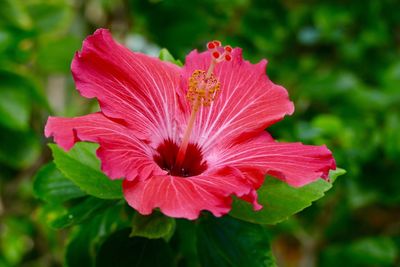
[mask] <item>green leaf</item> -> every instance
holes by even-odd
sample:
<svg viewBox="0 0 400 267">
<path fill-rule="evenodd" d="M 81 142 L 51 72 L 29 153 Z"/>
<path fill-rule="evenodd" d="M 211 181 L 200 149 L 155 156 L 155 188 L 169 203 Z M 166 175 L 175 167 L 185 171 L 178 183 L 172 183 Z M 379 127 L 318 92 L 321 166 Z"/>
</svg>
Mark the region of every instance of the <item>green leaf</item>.
<svg viewBox="0 0 400 267">
<path fill-rule="evenodd" d="M 0 123 L 6 127 L 17 130 L 26 130 L 28 127 L 29 118 L 31 106 L 30 98 L 21 84 L 16 81 L 9 81 L 8 79 L 4 79 L 0 85 Z M 3 75 L 0 75 L 1 78 L 4 78 Z"/>
<path fill-rule="evenodd" d="M 26 132 L 14 131 L 0 126 L 0 161 L 8 166 L 15 168 L 24 168 L 29 166 L 36 160 L 40 153 L 40 147 L 37 136 L 31 131 Z"/>
<path fill-rule="evenodd" d="M 240 200 L 235 200 L 230 215 L 236 218 L 253 223 L 264 224 L 276 224 L 286 219 L 290 216 L 298 212 L 311 205 L 312 202 L 323 197 L 325 192 L 329 190 L 332 186 L 330 182 L 320 179 L 308 185 L 299 188 L 295 188 L 290 186 L 284 182 L 272 177 L 267 177 L 262 187 L 257 191 L 259 203 L 263 206 L 263 209 L 257 212 L 253 210 L 252 206 L 248 203 Z M 339 176 L 346 172 L 342 169 L 338 169 L 330 172 L 330 180 L 333 182 Z"/>
<path fill-rule="evenodd" d="M 68 227 L 72 225 L 79 224 L 99 214 L 99 212 L 104 210 L 115 204 L 117 202 L 110 200 L 105 200 L 99 199 L 92 197 L 87 197 L 82 201 L 77 204 L 73 205 L 72 207 L 67 210 L 66 214 L 62 215 L 51 222 L 51 226 L 55 228 L 63 228 Z"/>
<path fill-rule="evenodd" d="M 396 259 L 398 255 L 399 250 L 395 242 L 391 238 L 387 237 L 373 237 L 369 238 L 365 238 L 351 244 L 348 248 L 348 252 L 351 256 L 354 261 L 358 261 L 361 265 L 365 264 L 376 265 L 381 265 L 381 266 L 394 264 Z"/>
<path fill-rule="evenodd" d="M 346 170 L 341 168 L 337 168 L 336 170 L 331 170 L 329 173 L 329 179 L 331 183 L 335 182 L 338 177 L 343 175 L 347 173 L 347 171 Z"/>
<path fill-rule="evenodd" d="M 92 219 L 80 225 L 72 235 L 72 237 L 69 241 L 66 250 L 65 259 L 66 265 L 71 267 L 78 266 L 83 266 L 88 267 L 94 265 L 96 254 L 102 243 L 109 235 L 118 230 L 129 227 L 129 220 L 124 217 L 122 212 L 124 207 L 120 202 L 117 205 L 105 210 L 105 211 Z"/>
<path fill-rule="evenodd" d="M 93 258 L 93 244 L 92 240 L 96 238 L 97 230 L 96 226 L 97 220 L 94 224 L 94 221 L 84 224 L 74 233 L 72 238 L 68 244 L 66 250 L 65 254 L 65 258 L 66 266 L 72 267 L 77 266 L 84 266 L 89 267 L 93 266 L 94 259 Z"/>
<path fill-rule="evenodd" d="M 170 248 L 163 239 L 155 239 L 151 240 L 144 238 L 134 237 L 136 238 L 129 238 L 130 229 L 129 228 L 117 232 L 111 235 L 102 245 L 96 258 L 96 267 L 107 267 L 111 266 L 126 267 L 136 266 L 145 267 L 166 267 L 173 266 L 173 260 Z"/>
<path fill-rule="evenodd" d="M 54 39 L 56 40 L 47 41 L 41 45 L 38 54 L 38 64 L 41 69 L 47 72 L 54 73 L 69 73 L 70 69 L 71 59 L 73 58 L 74 54 L 80 47 L 82 43 L 80 39 L 72 36 L 65 36 L 67 37 L 60 38 Z"/>
<path fill-rule="evenodd" d="M 23 29 L 28 29 L 32 26 L 32 22 L 23 5 L 21 0 L 6 0 L 1 2 L 2 7 L 0 10 L 0 17 L 3 19 L 0 21 L 0 25 L 4 23 Z"/>
<path fill-rule="evenodd" d="M 175 219 L 165 216 L 161 213 L 153 212 L 151 215 L 145 216 L 136 213 L 133 219 L 132 231 L 131 232 L 130 237 L 135 237 L 135 236 L 148 238 L 153 239 L 164 238 L 167 242 L 173 234 L 175 229 Z"/>
<path fill-rule="evenodd" d="M 2 82 L 0 85 L 1 89 L 6 88 L 11 88 L 14 90 L 19 92 L 24 95 L 24 97 L 28 98 L 29 104 L 34 103 L 48 110 L 50 110 L 46 94 L 41 86 L 41 82 L 37 75 L 34 75 L 30 72 L 13 64 L 4 64 L 0 66 L 0 79 Z"/>
<path fill-rule="evenodd" d="M 54 144 L 49 144 L 50 148 L 52 151 L 55 163 L 58 169 L 68 178 L 72 181 L 83 191 L 90 195 L 103 199 L 118 199 L 122 198 L 122 180 L 111 180 L 104 174 L 100 171 L 100 161 L 96 156 L 95 151 L 98 145 L 96 144 L 80 142 L 76 144 L 69 152 L 66 152 Z"/>
<path fill-rule="evenodd" d="M 240 267 L 244 266 L 249 267 L 265 267 L 276 266 L 270 248 L 268 230 L 263 226 L 237 220 L 229 216 L 221 218 L 210 217 L 203 220 L 198 226 L 197 233 L 197 247 L 200 261 L 203 266 L 233 267 L 236 266 Z"/>
<path fill-rule="evenodd" d="M 33 188 L 36 196 L 45 201 L 50 202 L 58 202 L 60 203 L 70 199 L 81 197 L 85 195 L 85 193 L 79 189 L 76 185 L 62 174 L 56 167 L 55 163 L 48 163 L 41 168 L 37 173 L 34 179 Z"/>
<path fill-rule="evenodd" d="M 160 50 L 159 57 L 160 60 L 169 62 L 179 66 L 181 66 L 183 65 L 181 61 L 174 58 L 167 49 L 164 48 Z"/>
<path fill-rule="evenodd" d="M 52 33 L 61 32 L 67 28 L 72 18 L 72 6 L 68 5 L 66 1 L 49 1 L 45 2 L 35 1 L 31 1 L 26 4 L 27 10 L 30 16 L 33 20 L 33 23 L 36 30 L 42 34 L 48 33 Z"/>
<path fill-rule="evenodd" d="M 390 237 L 369 237 L 360 239 L 350 243 L 332 245 L 324 249 L 322 256 L 322 266 L 338 266 L 344 262 L 349 266 L 361 267 L 364 266 L 395 266 L 396 258 L 398 258 L 400 252 L 395 242 Z"/>
<path fill-rule="evenodd" d="M 19 217 L 4 216 L 2 219 L 1 226 L 0 245 L 2 249 L 0 258 L 4 258 L 9 264 L 4 266 L 21 266 L 21 262 L 25 256 L 27 256 L 30 250 L 30 245 L 32 241 L 31 237 L 33 233 L 32 226 L 27 218 L 19 216 Z"/>
<path fill-rule="evenodd" d="M 197 226 L 194 222 L 188 220 L 182 219 L 176 219 L 176 233 L 173 238 L 178 241 L 178 250 L 183 255 L 182 259 L 180 259 L 179 266 L 196 267 L 200 266 L 200 261 L 198 256 L 197 245 L 197 234 L 196 230 Z"/>
</svg>

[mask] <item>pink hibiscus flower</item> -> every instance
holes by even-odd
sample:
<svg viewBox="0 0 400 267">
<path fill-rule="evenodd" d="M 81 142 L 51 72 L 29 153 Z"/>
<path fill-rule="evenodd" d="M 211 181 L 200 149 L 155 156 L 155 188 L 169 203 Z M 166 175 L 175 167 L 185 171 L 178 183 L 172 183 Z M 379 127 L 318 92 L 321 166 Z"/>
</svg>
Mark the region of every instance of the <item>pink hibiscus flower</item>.
<svg viewBox="0 0 400 267">
<path fill-rule="evenodd" d="M 76 54 L 72 63 L 72 73 L 78 90 L 83 97 L 97 98 L 102 112 L 74 118 L 49 117 L 45 130 L 46 137 L 53 136 L 56 143 L 67 151 L 78 141 L 86 141 L 98 143 L 97 155 L 101 161 L 101 170 L 112 179 L 124 178 L 123 191 L 127 203 L 143 215 L 150 214 L 155 207 L 168 216 L 192 219 L 197 219 L 201 210 L 206 210 L 218 217 L 230 212 L 233 195 L 251 203 L 255 210 L 263 208 L 258 204 L 256 190 L 262 185 L 266 174 L 272 175 L 294 186 L 303 186 L 321 177 L 326 179 L 330 169 L 335 169 L 335 162 L 330 151 L 324 146 L 312 146 L 295 143 L 276 142 L 264 129 L 295 110 L 284 88 L 271 82 L 265 73 L 267 61 L 263 60 L 255 65 L 242 59 L 241 48 L 222 47 L 217 40 L 208 44 L 208 51 L 200 53 L 193 51 L 188 55 L 184 66 L 180 67 L 140 53 L 133 52 L 114 41 L 107 30 L 99 29 L 84 41 L 82 51 Z"/>
</svg>

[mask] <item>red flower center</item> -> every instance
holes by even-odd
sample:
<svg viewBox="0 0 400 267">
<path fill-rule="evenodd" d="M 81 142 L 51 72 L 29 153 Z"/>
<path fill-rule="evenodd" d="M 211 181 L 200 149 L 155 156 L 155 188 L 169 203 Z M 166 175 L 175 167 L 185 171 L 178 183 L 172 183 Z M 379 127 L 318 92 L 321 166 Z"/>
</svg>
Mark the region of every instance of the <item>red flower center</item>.
<svg viewBox="0 0 400 267">
<path fill-rule="evenodd" d="M 200 148 L 197 144 L 189 143 L 187 147 L 186 156 L 180 166 L 176 166 L 176 160 L 179 148 L 177 144 L 171 140 L 167 139 L 157 147 L 156 151 L 159 153 L 155 155 L 154 154 L 153 158 L 160 168 L 167 171 L 169 175 L 185 177 L 194 176 L 199 175 L 207 169 L 207 162 L 203 160 L 203 155 Z"/>
</svg>

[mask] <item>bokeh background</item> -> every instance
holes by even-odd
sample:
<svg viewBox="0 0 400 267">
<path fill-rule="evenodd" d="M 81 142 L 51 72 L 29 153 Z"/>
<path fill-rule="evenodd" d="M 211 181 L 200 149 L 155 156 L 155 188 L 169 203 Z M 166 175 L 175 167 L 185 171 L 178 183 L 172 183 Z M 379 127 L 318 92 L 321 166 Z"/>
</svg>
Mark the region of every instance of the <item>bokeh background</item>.
<svg viewBox="0 0 400 267">
<path fill-rule="evenodd" d="M 269 62 L 267 71 L 272 80 L 286 87 L 296 106 L 295 114 L 272 127 L 270 131 L 278 140 L 299 141 L 309 144 L 326 144 L 332 149 L 339 166 L 347 170 L 347 174 L 336 181 L 333 190 L 311 207 L 284 223 L 271 227 L 273 250 L 279 266 L 400 266 L 400 7 L 400 2 L 395 0 L 348 1 L 344 0 L 319 1 L 207 0 L 136 0 L 0 0 L 0 266 L 62 266 L 69 230 L 53 230 L 46 225 L 45 207 L 33 194 L 33 178 L 38 168 L 51 159 L 43 133 L 43 127 L 48 115 L 71 116 L 82 115 L 97 107 L 77 95 L 70 72 L 70 63 L 75 51 L 79 50 L 83 39 L 99 27 L 109 28 L 117 39 L 132 49 L 157 56 L 160 49 L 165 47 L 176 57 L 183 61 L 186 54 L 193 48 L 203 49 L 207 41 L 217 39 L 229 44 L 242 47 L 246 58 L 255 63 L 262 58 L 267 58 Z"/>
</svg>

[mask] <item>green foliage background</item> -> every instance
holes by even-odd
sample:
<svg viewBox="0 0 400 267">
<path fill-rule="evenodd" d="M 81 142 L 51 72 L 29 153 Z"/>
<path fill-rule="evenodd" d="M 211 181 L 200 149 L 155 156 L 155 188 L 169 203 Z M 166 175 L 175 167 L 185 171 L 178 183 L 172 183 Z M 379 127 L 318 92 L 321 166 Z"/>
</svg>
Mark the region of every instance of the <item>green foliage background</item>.
<svg viewBox="0 0 400 267">
<path fill-rule="evenodd" d="M 196 0 L 187 1 L 137 0 L 0 0 L 0 261 L 0 266 L 62 266 L 67 237 L 73 234 L 83 238 L 79 231 L 90 237 L 99 223 L 95 221 L 72 233 L 68 230 L 54 230 L 47 225 L 58 211 L 42 204 L 33 194 L 33 176 L 42 165 L 50 160 L 51 155 L 43 135 L 43 127 L 48 115 L 77 116 L 96 110 L 96 105 L 79 97 L 75 90 L 69 68 L 74 52 L 80 49 L 82 40 L 99 27 L 110 28 L 115 37 L 132 49 L 155 55 L 165 46 L 180 61 L 193 48 L 204 49 L 205 42 L 214 39 L 243 48 L 244 56 L 252 62 L 268 57 L 268 74 L 272 80 L 285 86 L 296 106 L 296 114 L 271 127 L 271 133 L 280 140 L 304 142 L 310 144 L 326 144 L 333 152 L 339 166 L 347 170 L 347 175 L 339 178 L 327 196 L 300 214 L 270 229 L 273 251 L 279 266 L 374 266 L 395 266 L 400 264 L 400 31 L 399 1 L 394 0 L 346 1 L 330 1 Z M 82 250 L 82 242 L 74 241 L 67 252 Z M 112 227 L 108 220 L 114 215 L 107 211 L 102 224 Z M 105 199 L 97 208 L 96 213 L 111 203 Z M 84 193 L 72 188 L 71 195 L 80 196 Z M 154 249 L 165 244 L 153 243 Z M 99 251 L 105 250 L 109 244 L 105 243 Z M 52 172 L 55 168 L 50 166 L 45 171 Z M 53 202 L 55 196 L 48 196 Z M 211 230 L 205 227 L 204 233 Z"/>
</svg>

